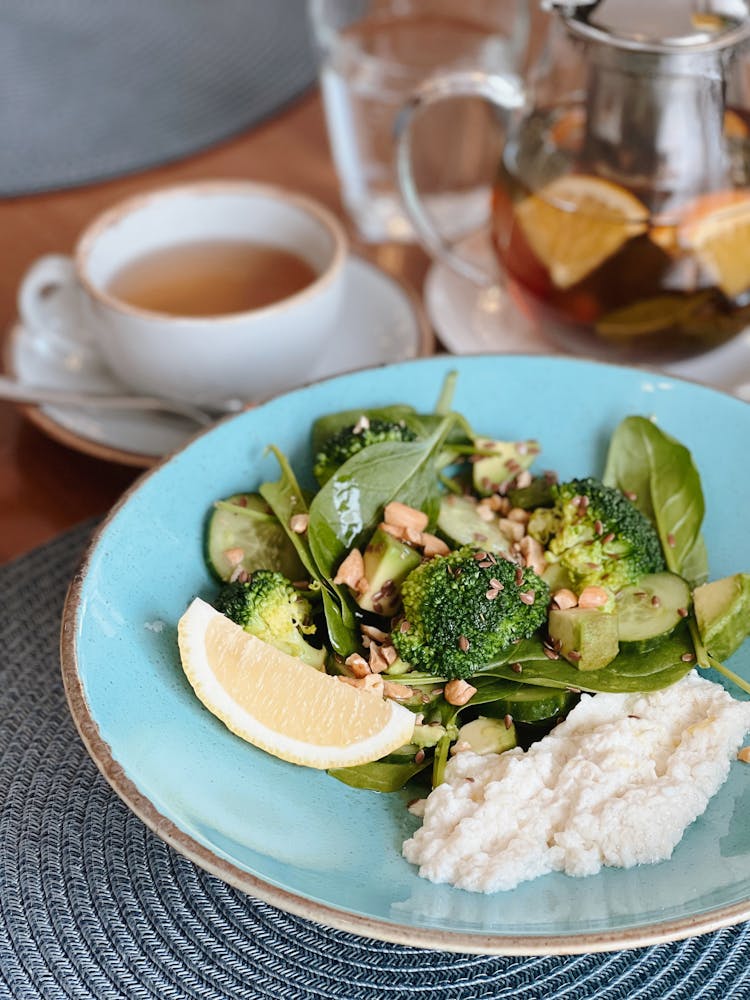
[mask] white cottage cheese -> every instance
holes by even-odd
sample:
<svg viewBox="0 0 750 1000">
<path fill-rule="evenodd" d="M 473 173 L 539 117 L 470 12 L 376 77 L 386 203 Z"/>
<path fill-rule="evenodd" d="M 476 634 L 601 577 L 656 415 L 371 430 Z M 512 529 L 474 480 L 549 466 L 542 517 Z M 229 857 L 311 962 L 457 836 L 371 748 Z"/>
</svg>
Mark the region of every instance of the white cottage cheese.
<svg viewBox="0 0 750 1000">
<path fill-rule="evenodd" d="M 626 867 L 668 859 L 687 826 L 697 818 L 726 779 L 731 761 L 750 726 L 750 702 L 736 702 L 721 686 L 692 673 L 677 684 L 653 694 L 584 696 L 568 718 L 526 752 L 518 749 L 499 755 L 479 756 L 467 750 L 456 755 L 446 767 L 446 780 L 427 797 L 423 826 L 402 847 L 406 859 L 420 866 L 419 874 L 435 882 L 449 882 L 464 889 L 486 892 L 511 889 L 521 882 L 555 870 L 581 876 L 597 873 L 602 866 Z"/>
</svg>

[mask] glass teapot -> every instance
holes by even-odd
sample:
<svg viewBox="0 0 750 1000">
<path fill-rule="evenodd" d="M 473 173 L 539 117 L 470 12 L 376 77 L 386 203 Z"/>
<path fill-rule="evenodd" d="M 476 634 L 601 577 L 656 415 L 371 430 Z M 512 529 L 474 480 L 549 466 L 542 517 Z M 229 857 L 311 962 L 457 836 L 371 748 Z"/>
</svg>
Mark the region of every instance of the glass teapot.
<svg viewBox="0 0 750 1000">
<path fill-rule="evenodd" d="M 506 123 L 505 146 L 493 188 L 491 237 L 496 257 L 513 297 L 547 334 L 571 351 L 634 361 L 665 361 L 699 354 L 723 343 L 750 324 L 750 75 L 747 56 L 750 39 L 750 10 L 743 0 L 552 0 L 546 45 L 525 86 L 512 77 L 471 72 L 434 77 L 426 82 L 403 111 L 398 124 L 397 161 L 403 200 L 426 249 L 474 279 L 486 283 L 497 278 L 468 259 L 439 232 L 419 196 L 411 170 L 412 120 L 424 107 L 449 97 L 480 95 L 502 110 Z"/>
</svg>

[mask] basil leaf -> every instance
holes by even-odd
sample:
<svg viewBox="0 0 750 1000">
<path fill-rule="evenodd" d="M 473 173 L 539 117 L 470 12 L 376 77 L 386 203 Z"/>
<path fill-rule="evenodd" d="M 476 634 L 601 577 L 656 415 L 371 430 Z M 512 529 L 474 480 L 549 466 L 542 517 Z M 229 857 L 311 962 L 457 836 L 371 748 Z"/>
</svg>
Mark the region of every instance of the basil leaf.
<svg viewBox="0 0 750 1000">
<path fill-rule="evenodd" d="M 331 578 L 343 555 L 367 540 L 382 519 L 384 506 L 395 499 L 420 510 L 431 506 L 439 489 L 437 461 L 444 441 L 455 421 L 450 413 L 427 439 L 410 442 L 380 442 L 369 446 L 348 459 L 318 492 L 311 505 L 308 535 L 312 555 L 321 572 Z"/>
<path fill-rule="evenodd" d="M 480 676 L 494 676 L 504 680 L 552 687 L 571 688 L 591 692 L 628 693 L 656 691 L 671 685 L 687 674 L 694 667 L 694 648 L 687 626 L 681 625 L 673 634 L 647 653 L 620 652 L 606 667 L 591 671 L 581 671 L 562 658 L 553 661 L 547 658 L 525 660 L 515 657 L 512 661 L 522 663 L 522 673 L 518 674 L 506 663 L 492 664 L 484 668 Z M 689 652 L 691 659 L 686 661 L 681 658 Z"/>
<path fill-rule="evenodd" d="M 708 560 L 701 532 L 705 506 L 699 474 L 688 449 L 645 417 L 631 416 L 622 421 L 612 436 L 604 474 L 605 483 L 635 496 L 634 504 L 657 528 L 667 565 L 670 571 L 682 576 L 694 587 L 708 579 Z"/>
<path fill-rule="evenodd" d="M 430 765 L 431 760 L 425 760 L 421 764 L 413 763 L 396 764 L 377 761 L 371 763 L 349 767 L 328 769 L 327 773 L 350 787 L 388 793 L 401 789 L 408 781 Z"/>
</svg>

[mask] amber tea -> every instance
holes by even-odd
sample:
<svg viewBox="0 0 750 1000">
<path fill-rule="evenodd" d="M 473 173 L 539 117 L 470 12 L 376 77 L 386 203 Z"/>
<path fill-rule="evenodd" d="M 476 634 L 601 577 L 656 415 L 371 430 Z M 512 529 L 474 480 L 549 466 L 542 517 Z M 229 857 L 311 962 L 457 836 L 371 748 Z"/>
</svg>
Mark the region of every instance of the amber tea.
<svg viewBox="0 0 750 1000">
<path fill-rule="evenodd" d="M 571 106 L 538 113 L 524 123 L 519 140 L 509 142 L 494 191 L 493 240 L 513 291 L 523 307 L 544 324 L 553 324 L 562 341 L 574 351 L 639 360 L 675 359 L 702 353 L 733 337 L 750 322 L 750 129 L 742 115 L 729 111 L 725 118 L 729 173 L 726 190 L 674 198 L 661 205 L 658 192 L 633 189 L 589 168 L 582 159 L 584 109 Z M 540 148 L 550 151 L 542 159 Z"/>
<path fill-rule="evenodd" d="M 240 241 L 223 240 L 197 242 L 169 247 L 145 254 L 121 268 L 106 287 L 109 295 L 139 309 L 177 316 L 217 316 L 258 309 L 289 297 L 310 285 L 318 276 L 311 266 L 299 256 L 280 247 Z"/>
</svg>

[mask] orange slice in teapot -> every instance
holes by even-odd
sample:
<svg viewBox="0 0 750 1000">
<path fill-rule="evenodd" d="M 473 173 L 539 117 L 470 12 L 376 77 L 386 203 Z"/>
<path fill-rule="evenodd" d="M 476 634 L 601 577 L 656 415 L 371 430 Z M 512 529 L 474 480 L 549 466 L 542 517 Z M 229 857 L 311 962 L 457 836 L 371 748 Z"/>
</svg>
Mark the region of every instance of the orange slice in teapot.
<svg viewBox="0 0 750 1000">
<path fill-rule="evenodd" d="M 560 177 L 518 203 L 515 208 L 516 219 L 533 252 L 545 266 L 554 285 L 560 289 L 567 289 L 581 281 L 617 252 L 629 239 L 646 231 L 648 226 L 648 211 L 643 203 L 625 188 L 595 176 L 570 174 Z"/>
<path fill-rule="evenodd" d="M 715 283 L 729 298 L 733 298 L 750 287 L 750 190 L 735 190 L 709 193 L 695 200 L 685 213 L 678 235 L 681 247 L 692 251 Z"/>
<path fill-rule="evenodd" d="M 732 109 L 726 109 L 724 116 L 724 135 L 731 139 L 746 139 L 750 133 L 746 120 Z"/>
</svg>

